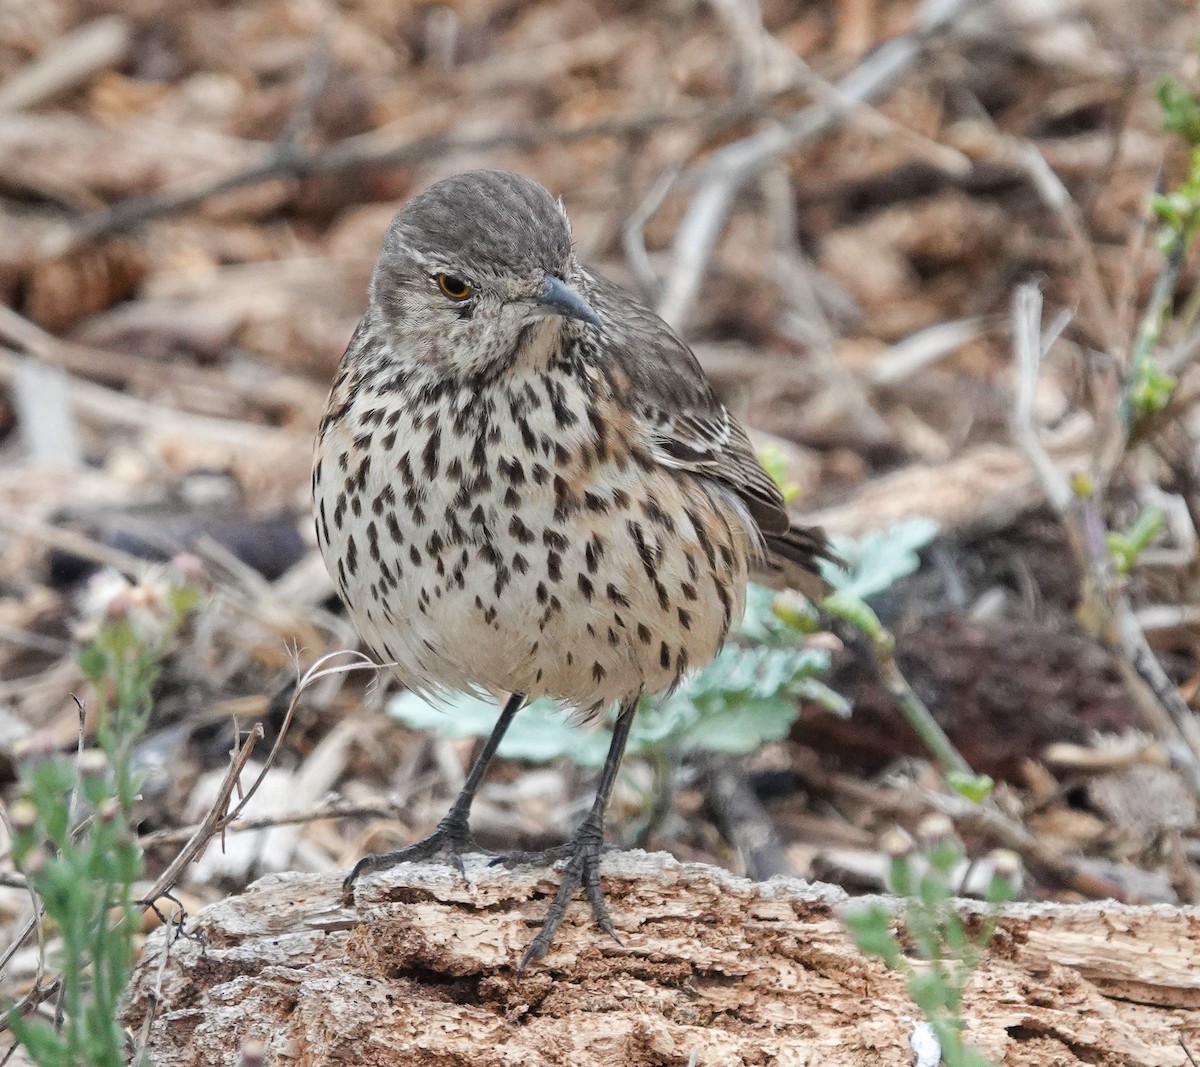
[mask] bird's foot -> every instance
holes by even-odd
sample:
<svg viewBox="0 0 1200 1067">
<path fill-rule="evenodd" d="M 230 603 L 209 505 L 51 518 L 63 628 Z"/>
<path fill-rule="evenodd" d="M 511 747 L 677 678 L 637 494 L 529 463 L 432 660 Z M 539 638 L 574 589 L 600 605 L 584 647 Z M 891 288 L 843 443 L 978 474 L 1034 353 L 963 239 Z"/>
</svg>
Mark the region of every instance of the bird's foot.
<svg viewBox="0 0 1200 1067">
<path fill-rule="evenodd" d="M 576 849 L 576 842 L 574 838 L 562 844 L 539 850 L 519 851 L 509 852 L 496 856 L 489 861 L 489 866 L 502 866 L 508 869 L 527 866 L 542 867 L 549 867 L 563 860 L 570 860 Z M 617 845 L 603 843 L 600 847 L 601 854 L 620 850 Z"/>
<path fill-rule="evenodd" d="M 355 883 L 362 875 L 388 869 L 401 863 L 422 861 L 443 853 L 462 876 L 466 874 L 462 857 L 466 854 L 484 852 L 471 835 L 465 816 L 459 816 L 452 810 L 426 838 L 393 852 L 368 855 L 358 861 L 343 882 L 343 899 L 348 903 L 352 903 Z"/>
<path fill-rule="evenodd" d="M 493 863 L 510 867 L 529 864 L 547 865 L 566 858 L 558 890 L 547 912 L 540 930 L 525 952 L 517 968 L 519 977 L 531 963 L 545 955 L 565 914 L 567 906 L 576 889 L 582 884 L 590 902 L 594 918 L 598 926 L 620 944 L 611 920 L 600 885 L 600 859 L 607 849 L 603 842 L 603 824 L 600 818 L 589 816 L 580 826 L 570 840 L 563 845 L 538 852 L 516 853 L 496 858 Z"/>
</svg>

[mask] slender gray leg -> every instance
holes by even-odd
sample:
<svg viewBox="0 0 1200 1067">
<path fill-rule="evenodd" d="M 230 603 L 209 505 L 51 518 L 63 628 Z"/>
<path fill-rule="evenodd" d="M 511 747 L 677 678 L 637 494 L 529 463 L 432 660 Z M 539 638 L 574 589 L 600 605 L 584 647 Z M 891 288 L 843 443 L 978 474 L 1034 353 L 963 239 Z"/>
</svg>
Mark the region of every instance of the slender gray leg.
<svg viewBox="0 0 1200 1067">
<path fill-rule="evenodd" d="M 586 891 L 596 923 L 619 943 L 601 890 L 599 869 L 603 846 L 605 814 L 618 773 L 638 703 L 636 697 L 621 706 L 591 811 L 564 847 L 550 851 L 557 856 L 565 855 L 568 859 L 559 888 L 539 932 L 524 954 L 517 968 L 517 975 L 522 974 L 529 964 L 545 955 L 564 916 L 570 899 L 581 883 Z"/>
<path fill-rule="evenodd" d="M 447 814 L 429 836 L 404 848 L 392 852 L 366 856 L 358 861 L 343 883 L 343 895 L 352 897 L 354 883 L 362 874 L 386 869 L 403 862 L 421 861 L 441 852 L 447 853 L 458 870 L 465 873 L 461 856 L 465 853 L 481 851 L 471 835 L 468 822 L 470 810 L 478 788 L 512 720 L 525 703 L 524 694 L 513 694 L 507 701 L 491 734 L 472 765 L 463 786 Z"/>
</svg>

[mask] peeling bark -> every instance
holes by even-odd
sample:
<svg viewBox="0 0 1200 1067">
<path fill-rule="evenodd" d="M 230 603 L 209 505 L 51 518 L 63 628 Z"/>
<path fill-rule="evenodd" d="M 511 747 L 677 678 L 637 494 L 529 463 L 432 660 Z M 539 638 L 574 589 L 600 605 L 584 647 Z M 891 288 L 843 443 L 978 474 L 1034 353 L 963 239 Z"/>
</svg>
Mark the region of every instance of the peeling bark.
<svg viewBox="0 0 1200 1067">
<path fill-rule="evenodd" d="M 918 1016 L 900 976 L 858 953 L 837 916 L 853 903 L 837 889 L 784 878 L 756 884 L 713 868 L 631 851 L 605 856 L 603 880 L 622 945 L 596 930 L 583 901 L 574 902 L 549 955 L 519 980 L 513 971 L 557 884 L 552 870 L 490 868 L 482 856 L 469 863 L 466 880 L 447 865 L 404 865 L 362 881 L 353 907 L 342 905 L 338 875 L 275 874 L 199 913 L 168 949 L 166 929 L 151 936 L 129 995 L 124 1020 L 137 1035 L 152 1011 L 147 1047 L 157 1067 L 234 1066 L 247 1042 L 262 1042 L 268 1063 L 302 1067 L 346 1063 L 366 1065 L 684 1065 L 695 1050 L 699 1067 L 742 1064 L 912 1067 L 910 1039 Z M 1187 1049 L 1200 1058 L 1200 909 L 1087 905 L 1010 905 L 985 961 L 972 981 L 965 1010 L 969 1040 L 1005 1066 L 1188 1067 Z"/>
</svg>

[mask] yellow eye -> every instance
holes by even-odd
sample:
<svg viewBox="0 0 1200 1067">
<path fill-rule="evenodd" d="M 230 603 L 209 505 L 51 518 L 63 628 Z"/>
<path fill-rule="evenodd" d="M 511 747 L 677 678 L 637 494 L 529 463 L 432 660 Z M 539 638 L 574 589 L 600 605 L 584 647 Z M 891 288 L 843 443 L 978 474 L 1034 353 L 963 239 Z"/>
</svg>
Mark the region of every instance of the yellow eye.
<svg viewBox="0 0 1200 1067">
<path fill-rule="evenodd" d="M 461 301 L 466 299 L 473 293 L 473 286 L 468 282 L 460 278 L 444 273 L 437 273 L 435 278 L 442 292 L 452 300 Z"/>
</svg>

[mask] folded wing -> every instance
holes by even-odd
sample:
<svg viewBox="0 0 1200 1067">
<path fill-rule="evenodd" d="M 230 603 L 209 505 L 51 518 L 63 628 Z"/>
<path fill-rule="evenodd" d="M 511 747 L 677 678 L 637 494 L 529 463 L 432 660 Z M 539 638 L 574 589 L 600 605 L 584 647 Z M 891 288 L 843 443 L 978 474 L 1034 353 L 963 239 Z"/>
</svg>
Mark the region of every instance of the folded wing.
<svg viewBox="0 0 1200 1067">
<path fill-rule="evenodd" d="M 820 528 L 793 526 L 778 486 L 759 463 L 745 430 L 715 395 L 693 353 L 658 316 L 638 303 L 630 308 L 630 297 L 599 275 L 588 276 L 587 297 L 605 324 L 614 382 L 624 389 L 650 454 L 662 464 L 707 478 L 741 502 L 760 531 L 765 550 L 761 570 L 753 577 L 775 587 L 791 587 L 816 598 L 829 590 L 817 571 L 819 559 L 835 559 Z"/>
</svg>

